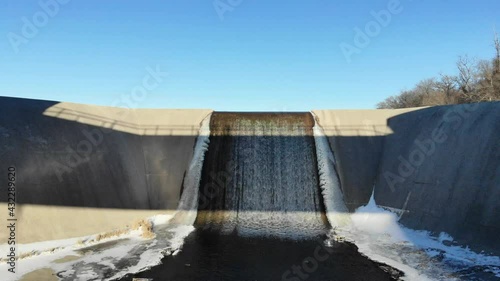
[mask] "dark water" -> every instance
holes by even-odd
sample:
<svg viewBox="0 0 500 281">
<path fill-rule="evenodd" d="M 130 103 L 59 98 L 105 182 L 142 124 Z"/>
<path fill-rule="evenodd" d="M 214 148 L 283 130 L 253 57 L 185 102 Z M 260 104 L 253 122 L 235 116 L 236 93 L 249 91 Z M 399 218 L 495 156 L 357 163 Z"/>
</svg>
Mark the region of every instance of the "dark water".
<svg viewBox="0 0 500 281">
<path fill-rule="evenodd" d="M 333 245 L 333 247 L 325 247 L 321 238 L 296 241 L 265 237 L 246 238 L 236 235 L 221 235 L 215 232 L 197 230 L 186 238 L 182 251 L 176 256 L 169 256 L 164 258 L 161 265 L 134 276 L 156 280 L 190 280 L 194 281 L 231 280 L 288 280 L 292 281 L 307 280 L 319 280 L 358 281 L 398 280 L 399 272 L 393 271 L 388 267 L 374 262 L 359 254 L 355 246 L 347 243 Z M 132 276 L 128 276 L 122 280 L 132 280 Z"/>
<path fill-rule="evenodd" d="M 334 243 L 329 247 L 325 247 L 326 234 L 330 227 L 326 218 L 323 200 L 320 192 L 315 145 L 313 134 L 314 119 L 310 113 L 285 114 L 225 113 L 214 113 L 211 120 L 210 144 L 204 160 L 199 192 L 198 214 L 195 224 L 196 230 L 186 238 L 182 251 L 178 255 L 165 257 L 161 265 L 134 276 L 159 280 L 337 280 L 341 281 L 358 280 L 397 280 L 400 273 L 386 266 L 374 262 L 359 254 L 356 247 L 349 243 Z M 123 280 L 131 280 L 132 276 L 128 276 Z"/>
</svg>

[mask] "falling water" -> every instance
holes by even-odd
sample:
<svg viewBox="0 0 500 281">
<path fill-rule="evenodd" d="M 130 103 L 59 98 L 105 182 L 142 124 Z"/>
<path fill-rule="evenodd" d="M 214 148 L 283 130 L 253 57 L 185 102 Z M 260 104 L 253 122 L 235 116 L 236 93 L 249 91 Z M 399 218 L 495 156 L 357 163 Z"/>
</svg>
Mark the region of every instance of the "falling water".
<svg viewBox="0 0 500 281">
<path fill-rule="evenodd" d="M 325 233 L 328 226 L 319 187 L 315 141 L 313 135 L 314 118 L 308 113 L 285 113 L 281 114 L 261 113 L 213 113 L 210 125 L 210 145 L 204 161 L 200 188 L 199 209 L 197 225 L 224 233 L 235 233 L 245 236 L 275 236 L 291 238 L 309 237 Z"/>
<path fill-rule="evenodd" d="M 209 127 L 211 115 L 208 115 L 202 122 L 197 140 L 195 146 L 192 160 L 184 178 L 183 190 L 177 212 L 171 222 L 178 224 L 191 225 L 195 222 L 198 208 L 198 193 L 200 180 L 205 154 L 209 145 L 210 128 Z"/>
<path fill-rule="evenodd" d="M 348 210 L 345 204 L 338 174 L 336 161 L 333 153 L 330 147 L 329 142 L 322 128 L 318 123 L 316 116 L 315 119 L 315 124 L 313 129 L 316 145 L 316 149 L 318 160 L 318 166 L 321 190 L 324 200 L 327 213 L 327 217 L 330 224 L 333 228 L 344 226 L 348 224 L 350 219 L 349 218 Z"/>
</svg>

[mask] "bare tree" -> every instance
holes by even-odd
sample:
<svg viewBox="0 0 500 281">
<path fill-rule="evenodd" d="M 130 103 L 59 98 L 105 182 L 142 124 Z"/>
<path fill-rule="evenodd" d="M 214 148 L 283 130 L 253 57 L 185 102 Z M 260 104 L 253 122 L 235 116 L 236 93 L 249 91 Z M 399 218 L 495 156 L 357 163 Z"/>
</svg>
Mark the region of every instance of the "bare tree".
<svg viewBox="0 0 500 281">
<path fill-rule="evenodd" d="M 495 32 L 494 46 L 496 52 L 496 56 L 493 63 L 494 69 L 492 80 L 492 98 L 496 100 L 500 100 L 500 40 L 497 33 Z"/>
<path fill-rule="evenodd" d="M 419 106 L 431 106 L 440 105 L 444 104 L 444 96 L 439 91 L 437 85 L 437 81 L 434 77 L 429 79 L 426 79 L 419 82 L 415 87 L 413 91 L 415 96 L 419 96 L 421 98 Z"/>
<path fill-rule="evenodd" d="M 497 34 L 495 34 L 494 44 L 495 52 L 495 57 L 490 60 L 477 61 L 466 56 L 459 57 L 457 64 L 458 74 L 455 76 L 440 74 L 438 79 L 434 78 L 422 80 L 412 89 L 401 91 L 399 95 L 392 96 L 377 105 L 378 108 L 398 108 L 441 105 L 447 104 L 479 102 L 500 100 L 500 40 Z"/>
<path fill-rule="evenodd" d="M 477 64 L 478 73 L 480 77 L 480 81 L 478 83 L 476 91 L 477 91 L 477 99 L 480 101 L 490 101 L 494 98 L 495 86 L 495 65 L 491 62 L 486 60 L 482 60 Z"/>
<path fill-rule="evenodd" d="M 454 76 L 446 75 L 441 73 L 440 75 L 440 79 L 437 83 L 436 86 L 440 92 L 444 94 L 445 100 L 444 99 L 445 104 L 453 104 L 458 102 L 457 98 L 458 94 L 457 85 L 457 78 Z"/>
<path fill-rule="evenodd" d="M 495 71 L 496 73 L 500 73 L 500 40 L 497 33 L 495 31 L 494 47 L 496 52 L 496 56 L 494 60 Z"/>
<path fill-rule="evenodd" d="M 462 102 L 476 102 L 475 92 L 476 78 L 477 76 L 475 72 L 475 62 L 467 56 L 461 56 L 457 62 L 457 67 L 459 72 L 457 78 L 457 83 L 460 90 L 461 95 L 460 100 Z"/>
<path fill-rule="evenodd" d="M 377 108 L 380 109 L 393 109 L 400 108 L 397 96 L 390 96 L 383 101 L 377 104 Z"/>
</svg>

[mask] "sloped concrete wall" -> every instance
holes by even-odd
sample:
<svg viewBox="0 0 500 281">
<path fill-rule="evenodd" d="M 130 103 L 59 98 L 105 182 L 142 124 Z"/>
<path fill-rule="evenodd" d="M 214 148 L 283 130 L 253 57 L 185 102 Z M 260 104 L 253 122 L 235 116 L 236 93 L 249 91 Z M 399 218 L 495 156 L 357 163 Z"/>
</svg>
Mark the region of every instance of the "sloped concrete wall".
<svg viewBox="0 0 500 281">
<path fill-rule="evenodd" d="M 403 210 L 400 222 L 411 228 L 433 231 L 436 235 L 443 231 L 450 234 L 459 242 L 470 246 L 476 250 L 500 252 L 500 244 L 496 243 L 500 227 L 500 149 L 500 102 L 460 105 L 398 110 L 333 111 L 314 111 L 329 137 L 331 146 L 337 158 L 344 196 L 351 211 L 358 207 L 367 203 L 374 186 L 377 205 Z"/>
<path fill-rule="evenodd" d="M 405 210 L 400 222 L 412 228 L 429 230 L 438 233 L 443 231 L 452 235 L 456 240 L 469 245 L 477 250 L 488 250 L 500 252 L 500 243 L 497 243 L 500 230 L 500 168 L 500 102 L 433 107 L 392 117 L 388 121 L 388 126 L 396 133 L 386 136 L 376 184 L 375 197 L 377 204 Z"/>
<path fill-rule="evenodd" d="M 45 101 L 0 97 L 2 112 L 0 119 L 0 145 L 1 171 L 7 171 L 8 166 L 13 165 L 17 169 L 18 242 L 22 243 L 87 235 L 123 226 L 126 222 L 155 213 L 162 213 L 156 210 L 176 210 L 184 175 L 192 156 L 195 142 L 201 122 L 212 111 L 200 110 L 126 109 Z M 0 243 L 7 241 L 6 232 L 0 232 Z M 5 205 L 7 193 L 0 193 L 0 202 Z M 7 212 L 0 212 L 2 220 Z"/>
</svg>

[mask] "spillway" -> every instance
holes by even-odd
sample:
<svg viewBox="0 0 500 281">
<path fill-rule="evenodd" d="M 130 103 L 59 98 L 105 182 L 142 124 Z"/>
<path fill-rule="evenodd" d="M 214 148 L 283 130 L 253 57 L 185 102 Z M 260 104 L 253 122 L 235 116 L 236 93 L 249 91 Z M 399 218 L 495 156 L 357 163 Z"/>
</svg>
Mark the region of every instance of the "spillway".
<svg viewBox="0 0 500 281">
<path fill-rule="evenodd" d="M 351 243 L 340 243 L 330 239 L 330 226 L 338 226 L 345 208 L 338 178 L 335 169 L 333 156 L 325 152 L 328 142 L 310 113 L 224 113 L 214 112 L 210 119 L 210 139 L 199 138 L 195 151 L 206 151 L 203 158 L 200 152 L 193 163 L 203 162 L 198 189 L 192 189 L 196 181 L 198 168 L 192 170 L 196 173 L 186 175 L 183 194 L 181 202 L 192 202 L 186 199 L 198 198 L 198 209 L 194 230 L 185 240 L 181 251 L 176 255 L 164 257 L 161 265 L 144 272 L 124 279 L 129 281 L 133 277 L 149 278 L 163 280 L 363 280 L 369 271 L 370 280 L 398 280 L 403 273 L 371 260 L 359 254 L 355 245 Z M 189 214 L 195 204 L 186 204 L 182 210 Z M 203 146 L 209 142 L 208 149 Z"/>
<path fill-rule="evenodd" d="M 315 143 L 313 133 L 314 117 L 309 113 L 213 113 L 210 125 L 210 145 L 205 157 L 199 190 L 199 207 L 196 225 L 206 230 L 213 230 L 225 234 L 236 233 L 242 236 L 274 236 L 290 238 L 301 238 L 324 234 L 328 226 L 323 201 L 320 193 Z"/>
</svg>

